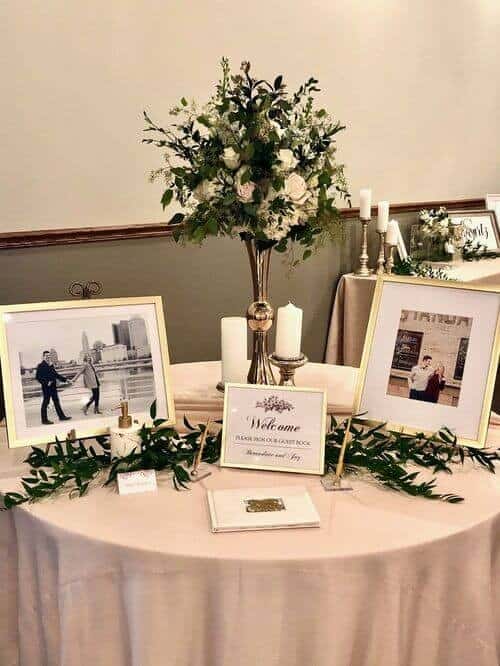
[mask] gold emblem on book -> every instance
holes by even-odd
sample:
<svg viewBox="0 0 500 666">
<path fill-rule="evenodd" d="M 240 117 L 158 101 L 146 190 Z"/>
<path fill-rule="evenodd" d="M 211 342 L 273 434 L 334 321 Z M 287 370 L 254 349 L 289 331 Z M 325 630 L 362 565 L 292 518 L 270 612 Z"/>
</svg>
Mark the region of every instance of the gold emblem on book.
<svg viewBox="0 0 500 666">
<path fill-rule="evenodd" d="M 246 507 L 246 512 L 265 512 L 280 511 L 285 510 L 285 506 L 283 500 L 280 498 L 264 498 L 262 499 L 248 499 L 244 500 Z"/>
</svg>

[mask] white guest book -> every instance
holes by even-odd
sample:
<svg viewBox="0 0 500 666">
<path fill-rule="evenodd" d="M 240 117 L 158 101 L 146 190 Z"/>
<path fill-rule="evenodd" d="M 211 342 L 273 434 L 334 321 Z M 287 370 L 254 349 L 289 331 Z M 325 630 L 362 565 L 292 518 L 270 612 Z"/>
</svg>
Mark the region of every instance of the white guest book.
<svg viewBox="0 0 500 666">
<path fill-rule="evenodd" d="M 315 507 L 306 489 L 301 486 L 288 486 L 284 487 L 245 489 L 208 490 L 207 493 L 213 532 L 223 532 L 306 527 L 320 527 L 320 519 Z"/>
</svg>

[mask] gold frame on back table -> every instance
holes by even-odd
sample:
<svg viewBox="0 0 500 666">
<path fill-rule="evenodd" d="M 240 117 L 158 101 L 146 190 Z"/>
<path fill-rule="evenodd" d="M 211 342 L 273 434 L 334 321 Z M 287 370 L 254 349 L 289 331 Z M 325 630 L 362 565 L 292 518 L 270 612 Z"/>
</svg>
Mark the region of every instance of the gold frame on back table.
<svg viewBox="0 0 500 666">
<path fill-rule="evenodd" d="M 369 319 L 355 394 L 353 408 L 353 414 L 359 414 L 365 384 L 368 365 L 371 355 L 376 326 L 378 321 L 380 306 L 384 285 L 388 283 L 399 283 L 438 288 L 447 288 L 481 292 L 500 293 L 500 286 L 484 286 L 462 282 L 413 277 L 382 275 L 377 278 Z M 493 348 L 491 353 L 485 390 L 483 398 L 477 439 L 471 439 L 457 436 L 457 442 L 461 445 L 484 448 L 486 441 L 489 423 L 490 413 L 499 359 L 500 347 L 500 316 L 497 315 L 497 320 Z M 398 430 L 410 434 L 416 434 L 423 431 L 428 436 L 434 432 L 424 430 L 389 421 L 386 425 L 388 430 Z M 369 421 L 374 421 L 374 417 L 369 417 Z"/>
<path fill-rule="evenodd" d="M 23 312 L 50 311 L 73 309 L 82 309 L 119 306 L 154 305 L 163 375 L 163 382 L 168 413 L 168 418 L 164 425 L 175 425 L 176 420 L 174 403 L 170 375 L 170 364 L 164 313 L 161 296 L 139 297 L 61 301 L 0 306 L 0 356 L 4 394 L 6 419 L 9 449 L 32 445 L 39 445 L 54 442 L 56 437 L 65 440 L 68 431 L 74 426 L 72 421 L 64 422 L 59 433 L 23 439 L 17 437 L 11 378 L 11 365 L 8 352 L 7 333 L 4 315 Z M 109 426 L 98 428 L 94 427 L 88 430 L 76 429 L 76 437 L 83 439 L 103 435 L 109 433 Z"/>
<path fill-rule="evenodd" d="M 497 246 L 497 250 L 486 250 L 486 254 L 500 250 L 500 227 L 499 229 L 500 220 L 497 219 L 496 212 L 493 210 L 485 208 L 486 209 L 462 210 L 457 210 L 449 211 L 448 214 L 450 219 L 457 218 L 463 218 L 479 216 L 487 216 L 490 218 Z"/>
</svg>

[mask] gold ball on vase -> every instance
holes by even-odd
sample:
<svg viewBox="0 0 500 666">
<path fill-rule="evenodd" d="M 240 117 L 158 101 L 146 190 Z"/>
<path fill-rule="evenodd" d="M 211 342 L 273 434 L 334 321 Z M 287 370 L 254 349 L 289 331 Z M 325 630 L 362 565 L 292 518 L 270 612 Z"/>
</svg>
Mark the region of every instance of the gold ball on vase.
<svg viewBox="0 0 500 666">
<path fill-rule="evenodd" d="M 247 320 L 249 328 L 253 331 L 258 331 L 262 332 L 270 330 L 272 326 L 274 315 L 274 310 L 268 301 L 256 301 L 251 303 L 247 311 Z"/>
</svg>

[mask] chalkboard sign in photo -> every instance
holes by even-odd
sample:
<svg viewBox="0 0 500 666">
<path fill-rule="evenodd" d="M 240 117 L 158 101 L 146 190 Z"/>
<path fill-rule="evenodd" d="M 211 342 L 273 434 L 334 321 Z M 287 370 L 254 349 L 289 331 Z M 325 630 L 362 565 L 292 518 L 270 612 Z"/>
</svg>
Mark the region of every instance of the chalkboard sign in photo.
<svg viewBox="0 0 500 666">
<path fill-rule="evenodd" d="M 412 331 L 399 329 L 397 335 L 392 365 L 392 369 L 405 370 L 410 371 L 413 366 L 416 365 L 419 359 L 422 342 L 423 332 L 419 331 Z"/>
<path fill-rule="evenodd" d="M 465 361 L 467 354 L 468 347 L 469 341 L 469 337 L 465 338 L 461 338 L 459 344 L 456 362 L 454 374 L 454 380 L 462 380 L 464 371 Z"/>
</svg>

